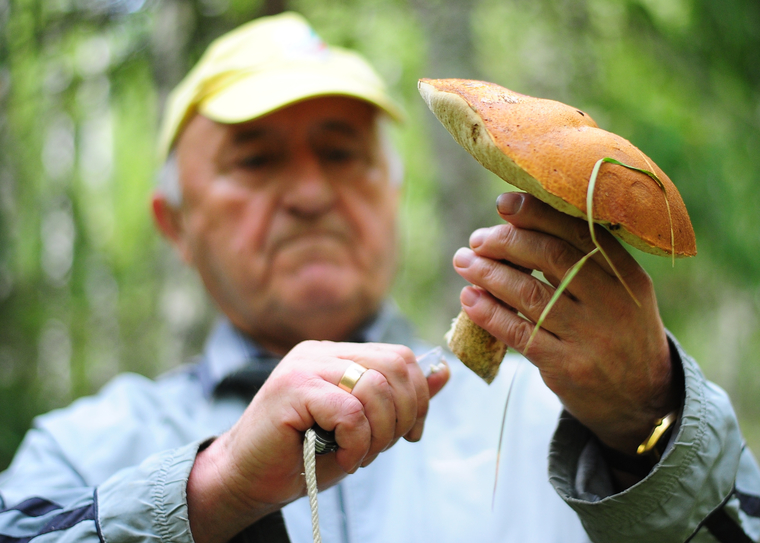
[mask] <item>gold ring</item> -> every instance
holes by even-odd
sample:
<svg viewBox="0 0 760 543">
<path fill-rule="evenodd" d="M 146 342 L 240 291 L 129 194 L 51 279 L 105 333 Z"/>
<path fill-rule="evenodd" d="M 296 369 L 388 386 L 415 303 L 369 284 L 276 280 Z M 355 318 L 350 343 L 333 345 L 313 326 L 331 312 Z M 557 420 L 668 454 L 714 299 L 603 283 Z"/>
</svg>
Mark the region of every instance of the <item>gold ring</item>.
<svg viewBox="0 0 760 543">
<path fill-rule="evenodd" d="M 368 370 L 359 364 L 355 363 L 351 363 L 342 376 L 337 386 L 346 392 L 351 393 L 362 375 Z"/>
</svg>

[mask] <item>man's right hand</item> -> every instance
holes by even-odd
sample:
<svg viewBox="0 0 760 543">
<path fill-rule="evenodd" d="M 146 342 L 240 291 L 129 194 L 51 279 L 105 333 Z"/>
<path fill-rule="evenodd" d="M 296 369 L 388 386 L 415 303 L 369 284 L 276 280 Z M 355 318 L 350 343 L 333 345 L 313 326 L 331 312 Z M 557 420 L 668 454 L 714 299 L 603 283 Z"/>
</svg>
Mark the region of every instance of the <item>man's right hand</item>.
<svg viewBox="0 0 760 543">
<path fill-rule="evenodd" d="M 448 370 L 437 372 L 425 379 L 412 351 L 404 346 L 380 344 L 356 344 L 309 341 L 298 345 L 281 361 L 233 428 L 218 438 L 198 454 L 188 481 L 187 494 L 191 529 L 196 543 L 226 541 L 257 520 L 305 494 L 303 471 L 303 435 L 315 423 L 327 430 L 334 430 L 339 451 L 317 458 L 317 478 L 321 490 L 331 486 L 349 473 L 372 462 L 377 455 L 391 446 L 401 437 L 411 441 L 420 440 L 430 398 L 442 388 L 449 376 Z M 367 368 L 350 394 L 336 385 L 352 362 Z"/>
</svg>

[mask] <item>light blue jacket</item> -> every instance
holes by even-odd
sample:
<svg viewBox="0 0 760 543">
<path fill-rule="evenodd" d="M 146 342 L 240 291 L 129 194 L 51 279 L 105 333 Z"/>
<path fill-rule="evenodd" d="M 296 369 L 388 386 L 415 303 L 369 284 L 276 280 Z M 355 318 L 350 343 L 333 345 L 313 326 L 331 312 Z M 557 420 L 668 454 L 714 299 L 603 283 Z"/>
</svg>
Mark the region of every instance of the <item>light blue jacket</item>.
<svg viewBox="0 0 760 543">
<path fill-rule="evenodd" d="M 564 414 L 557 399 L 545 386 L 534 366 L 515 356 L 508 356 L 490 388 L 457 361 L 450 361 L 452 380 L 432 402 L 422 441 L 413 445 L 402 441 L 364 468 L 318 496 L 323 540 L 327 543 L 526 542 L 549 543 L 615 542 L 683 542 L 694 535 L 694 542 L 727 541 L 744 532 L 760 542 L 760 472 L 749 451 L 744 449 L 735 416 L 725 393 L 704 379 L 696 364 L 678 348 L 685 372 L 686 398 L 680 425 L 665 456 L 646 479 L 623 493 L 613 494 L 605 465 L 586 429 Z M 192 543 L 185 496 L 186 481 L 200 443 L 229 429 L 246 407 L 247 399 L 234 393 L 235 377 L 263 353 L 223 320 L 210 337 L 201 360 L 154 381 L 132 374 L 120 375 L 94 397 L 80 399 L 67 408 L 37 418 L 9 469 L 0 476 L 0 543 L 71 541 L 110 543 L 129 541 Z M 404 343 L 421 353 L 429 348 L 411 336 L 407 323 L 388 308 L 365 334 L 366 340 Z M 311 523 L 308 502 L 303 498 L 282 509 L 291 543 L 311 542 Z M 497 444 L 507 389 L 516 371 L 516 379 L 510 402 L 497 484 L 494 492 Z M 711 533 L 734 529 L 721 540 Z M 275 361 L 257 361 L 265 369 Z M 707 521 L 712 531 L 701 527 Z"/>
</svg>

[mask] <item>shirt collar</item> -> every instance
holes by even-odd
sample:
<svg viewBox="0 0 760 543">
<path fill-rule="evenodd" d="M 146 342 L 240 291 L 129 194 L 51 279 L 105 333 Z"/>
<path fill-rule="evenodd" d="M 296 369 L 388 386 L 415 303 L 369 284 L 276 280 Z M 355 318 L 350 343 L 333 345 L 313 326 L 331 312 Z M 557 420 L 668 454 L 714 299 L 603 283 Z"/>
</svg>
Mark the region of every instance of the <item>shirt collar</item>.
<svg viewBox="0 0 760 543">
<path fill-rule="evenodd" d="M 226 317 L 220 317 L 205 344 L 203 358 L 198 367 L 198 374 L 204 394 L 208 396 L 220 393 L 227 389 L 242 389 L 246 392 L 257 390 L 282 357 L 270 352 L 234 326 Z M 356 342 L 383 342 L 406 343 L 411 339 L 411 331 L 409 323 L 402 317 L 395 303 L 389 301 L 384 303 L 379 312 L 357 331 L 349 340 Z"/>
</svg>

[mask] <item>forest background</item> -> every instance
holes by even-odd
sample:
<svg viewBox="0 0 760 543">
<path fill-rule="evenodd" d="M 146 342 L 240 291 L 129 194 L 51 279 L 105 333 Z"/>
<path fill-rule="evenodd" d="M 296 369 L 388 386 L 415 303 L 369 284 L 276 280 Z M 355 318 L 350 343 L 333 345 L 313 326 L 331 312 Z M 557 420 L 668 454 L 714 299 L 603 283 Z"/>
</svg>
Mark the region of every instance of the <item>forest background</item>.
<svg viewBox="0 0 760 543">
<path fill-rule="evenodd" d="M 183 267 L 152 227 L 148 202 L 156 171 L 156 130 L 164 98 L 214 37 L 256 16 L 292 9 L 304 13 L 325 41 L 359 50 L 372 60 L 408 113 L 408 122 L 395 134 L 408 168 L 402 220 L 402 263 L 394 295 L 425 337 L 439 344 L 458 308 L 458 292 L 465 283 L 451 270 L 451 256 L 474 228 L 498 223 L 494 200 L 507 186 L 462 151 L 428 111 L 415 89 L 419 77 L 458 77 L 490 80 L 522 93 L 559 100 L 589 112 L 599 125 L 632 141 L 659 164 L 679 188 L 695 225 L 699 254 L 696 258 L 675 261 L 634 253 L 655 280 L 663 319 L 708 375 L 731 394 L 749 445 L 760 452 L 760 33 L 760 3 L 753 0 L 373 0 L 0 0 L 0 469 L 5 467 L 34 415 L 95 391 L 118 372 L 133 371 L 153 377 L 197 354 L 215 313 L 194 274 Z"/>
</svg>

